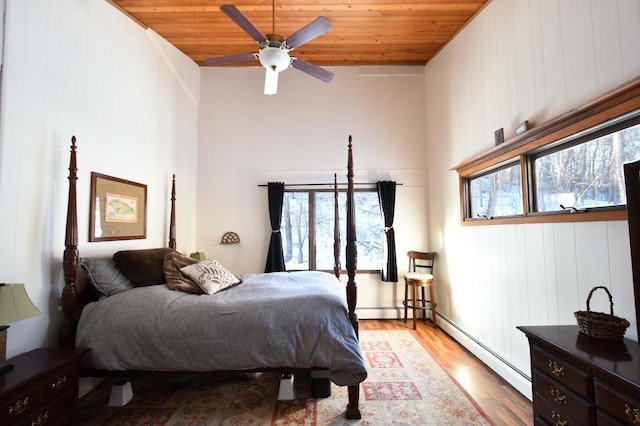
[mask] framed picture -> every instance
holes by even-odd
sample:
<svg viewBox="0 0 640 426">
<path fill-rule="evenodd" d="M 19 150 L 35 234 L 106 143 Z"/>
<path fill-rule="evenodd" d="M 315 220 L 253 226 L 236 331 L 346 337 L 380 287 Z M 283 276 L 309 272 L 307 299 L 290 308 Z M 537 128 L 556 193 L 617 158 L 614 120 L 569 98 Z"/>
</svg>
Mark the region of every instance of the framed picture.
<svg viewBox="0 0 640 426">
<path fill-rule="evenodd" d="M 90 219 L 89 242 L 136 239 L 145 239 L 146 237 L 147 186 L 142 184 L 93 172 L 91 172 Z"/>
</svg>

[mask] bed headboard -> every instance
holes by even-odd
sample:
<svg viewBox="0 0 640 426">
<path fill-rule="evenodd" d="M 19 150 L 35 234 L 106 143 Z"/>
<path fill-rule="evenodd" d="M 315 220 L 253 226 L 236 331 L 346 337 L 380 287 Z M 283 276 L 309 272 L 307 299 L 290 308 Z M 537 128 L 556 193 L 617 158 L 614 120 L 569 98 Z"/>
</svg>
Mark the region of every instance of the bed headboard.
<svg viewBox="0 0 640 426">
<path fill-rule="evenodd" d="M 65 248 L 63 256 L 63 268 L 65 285 L 62 291 L 61 302 L 63 318 L 59 333 L 59 347 L 74 347 L 77 322 L 77 314 L 79 307 L 83 306 L 90 301 L 97 299 L 97 291 L 87 284 L 86 278 L 79 265 L 77 206 L 77 193 L 76 184 L 78 179 L 77 171 L 76 139 L 74 135 L 71 140 L 69 171 L 69 184 L 65 239 Z M 168 246 L 175 250 L 177 246 L 176 241 L 176 221 L 175 216 L 176 182 L 174 173 L 172 180 L 171 199 L 171 213 L 169 229 L 169 239 Z"/>
</svg>

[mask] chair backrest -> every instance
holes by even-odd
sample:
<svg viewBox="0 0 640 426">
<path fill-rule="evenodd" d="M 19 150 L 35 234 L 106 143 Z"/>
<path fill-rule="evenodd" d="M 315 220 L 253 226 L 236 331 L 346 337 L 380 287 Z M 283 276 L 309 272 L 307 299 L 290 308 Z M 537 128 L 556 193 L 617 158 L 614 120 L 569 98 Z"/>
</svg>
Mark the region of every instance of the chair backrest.
<svg viewBox="0 0 640 426">
<path fill-rule="evenodd" d="M 428 252 L 408 251 L 409 261 L 409 272 L 427 272 L 433 275 L 433 270 L 435 262 L 436 252 Z M 428 271 L 417 270 L 419 269 L 427 269 Z"/>
</svg>

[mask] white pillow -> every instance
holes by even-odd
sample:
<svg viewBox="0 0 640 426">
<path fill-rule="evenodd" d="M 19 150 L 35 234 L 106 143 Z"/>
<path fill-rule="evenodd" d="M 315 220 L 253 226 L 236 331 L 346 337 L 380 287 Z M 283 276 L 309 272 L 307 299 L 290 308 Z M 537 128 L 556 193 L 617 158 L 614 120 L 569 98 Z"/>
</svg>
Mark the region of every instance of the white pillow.
<svg viewBox="0 0 640 426">
<path fill-rule="evenodd" d="M 222 266 L 219 262 L 213 259 L 209 259 L 198 263 L 186 266 L 180 269 L 181 272 L 192 280 L 207 294 L 213 294 L 227 288 L 241 283 L 241 280 Z"/>
</svg>

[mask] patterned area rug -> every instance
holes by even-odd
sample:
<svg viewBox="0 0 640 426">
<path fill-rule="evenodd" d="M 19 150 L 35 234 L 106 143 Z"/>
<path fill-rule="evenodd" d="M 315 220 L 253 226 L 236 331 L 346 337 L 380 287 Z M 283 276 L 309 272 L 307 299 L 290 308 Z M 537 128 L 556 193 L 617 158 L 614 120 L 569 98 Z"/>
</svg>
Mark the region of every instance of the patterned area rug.
<svg viewBox="0 0 640 426">
<path fill-rule="evenodd" d="M 447 374 L 412 335 L 410 331 L 360 331 L 360 340 L 369 376 L 361 386 L 360 405 L 362 420 L 345 420 L 344 413 L 347 402 L 347 389 L 332 384 L 331 397 L 322 399 L 311 398 L 308 376 L 295 376 L 297 399 L 289 401 L 278 401 L 279 375 L 275 373 L 264 373 L 255 378 L 236 375 L 204 374 L 189 376 L 157 376 L 132 379 L 134 398 L 125 407 L 107 407 L 112 382 L 106 381 L 80 399 L 80 425 L 333 425 L 493 425 L 472 400 Z"/>
</svg>

